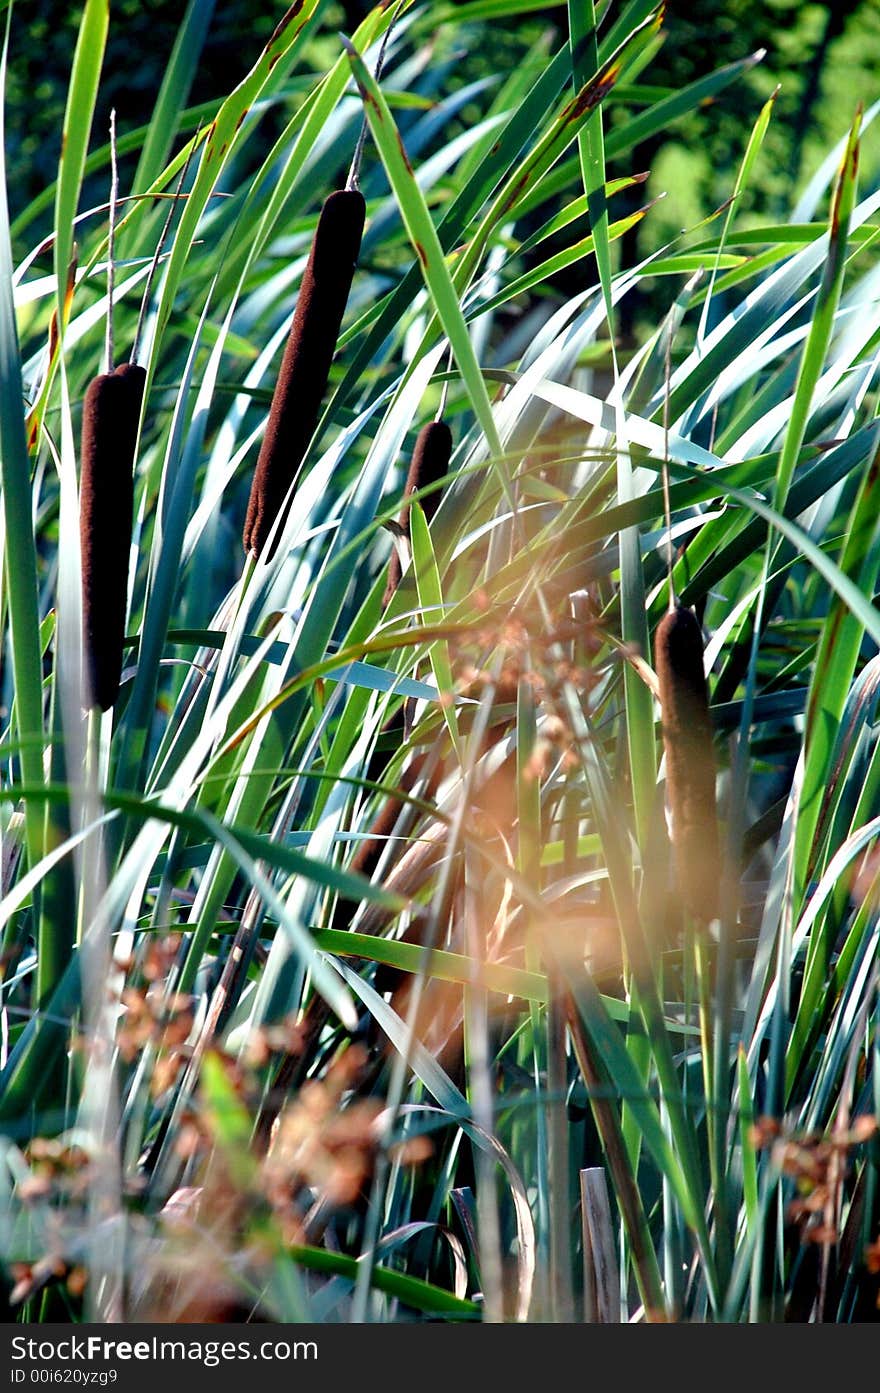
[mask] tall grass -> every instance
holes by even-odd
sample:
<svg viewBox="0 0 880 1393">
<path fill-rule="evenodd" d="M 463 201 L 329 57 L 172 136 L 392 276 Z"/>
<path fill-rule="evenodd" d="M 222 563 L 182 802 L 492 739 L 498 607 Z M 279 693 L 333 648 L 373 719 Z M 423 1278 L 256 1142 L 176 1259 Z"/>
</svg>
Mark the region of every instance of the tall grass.
<svg viewBox="0 0 880 1393">
<path fill-rule="evenodd" d="M 11 225 L 0 199 L 0 444 L 3 502 L 2 1006 L 0 1010 L 0 1249 L 15 1319 L 212 1319 L 848 1321 L 875 1317 L 878 1288 L 878 659 L 879 655 L 877 172 L 857 165 L 877 109 L 857 114 L 787 223 L 748 225 L 740 207 L 774 107 L 744 114 L 744 159 L 719 213 L 637 266 L 618 267 L 616 243 L 635 217 L 631 148 L 738 83 L 744 62 L 671 94 L 649 85 L 663 15 L 650 1 L 572 9 L 509 69 L 461 86 L 457 47 L 490 53 L 492 26 L 525 6 L 406 4 L 397 16 L 380 81 L 372 74 L 392 12 L 378 6 L 343 43 L 333 5 L 307 0 L 286 15 L 234 90 L 205 110 L 184 105 L 205 30 L 191 6 L 139 155 L 123 130 L 114 312 L 118 340 L 129 343 L 169 201 L 184 174 L 140 345 L 147 378 L 134 487 L 124 665 L 115 705 L 90 715 L 82 643 L 78 433 L 87 385 L 100 369 L 105 319 L 109 150 L 92 128 L 107 21 L 102 3 L 83 7 L 49 237 L 39 229 L 43 197 Z M 326 390 L 309 401 L 301 450 L 273 507 L 274 541 L 244 558 L 239 537 L 322 200 L 343 182 L 364 115 L 366 226 Z M 670 582 L 705 650 L 723 860 L 711 924 L 689 915 L 667 829 L 660 684 L 650 661 Z M 668 286 L 669 315 L 633 349 L 614 334 L 620 301 L 657 276 Z M 441 471 L 406 480 L 421 431 L 442 414 L 454 442 Z M 686 855 L 699 856 L 699 827 L 690 818 Z"/>
</svg>

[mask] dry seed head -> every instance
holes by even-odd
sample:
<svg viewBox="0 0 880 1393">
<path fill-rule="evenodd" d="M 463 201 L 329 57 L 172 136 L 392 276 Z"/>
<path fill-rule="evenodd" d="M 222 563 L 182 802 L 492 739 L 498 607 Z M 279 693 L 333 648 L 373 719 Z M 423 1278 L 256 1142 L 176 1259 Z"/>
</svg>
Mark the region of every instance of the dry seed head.
<svg viewBox="0 0 880 1393">
<path fill-rule="evenodd" d="M 128 570 L 133 510 L 133 468 L 138 426 L 146 378 L 145 368 L 129 363 L 91 380 L 84 399 L 81 444 L 80 520 L 84 652 L 89 701 L 105 711 L 115 703 L 121 674 L 128 585 Z"/>
<path fill-rule="evenodd" d="M 253 480 L 243 535 L 245 551 L 260 555 L 316 429 L 359 252 L 365 219 L 365 200 L 359 191 L 351 189 L 334 192 L 326 199 L 319 218 L 271 404 L 268 421 Z"/>
<path fill-rule="evenodd" d="M 404 505 L 398 517 L 399 526 L 409 535 L 409 521 L 410 509 L 407 502 L 417 490 L 438 482 L 448 473 L 452 449 L 452 436 L 449 428 L 443 421 L 435 421 L 423 427 L 418 435 L 404 491 Z M 396 547 L 392 553 L 388 571 L 387 583 L 382 602 L 383 610 L 390 602 L 401 580 L 401 565 Z M 439 490 L 425 496 L 421 501 L 427 523 L 431 521 L 439 505 L 441 494 Z"/>
<path fill-rule="evenodd" d="M 706 923 L 717 917 L 720 862 L 715 791 L 715 769 L 711 723 L 703 664 L 703 643 L 699 624 L 692 611 L 680 604 L 660 620 L 655 639 L 655 664 L 659 685 L 668 800 L 671 814 L 671 836 L 680 891 L 687 910 L 696 919 Z"/>
</svg>

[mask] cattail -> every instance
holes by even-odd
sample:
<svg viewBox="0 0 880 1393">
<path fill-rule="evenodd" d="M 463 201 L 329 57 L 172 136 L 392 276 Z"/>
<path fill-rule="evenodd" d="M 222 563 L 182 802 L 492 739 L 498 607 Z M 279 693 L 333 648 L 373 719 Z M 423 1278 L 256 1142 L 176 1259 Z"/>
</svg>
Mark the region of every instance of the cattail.
<svg viewBox="0 0 880 1393">
<path fill-rule="evenodd" d="M 680 891 L 686 908 L 695 919 L 707 923 L 717 916 L 720 864 L 715 791 L 715 770 L 711 724 L 703 662 L 703 647 L 700 626 L 692 610 L 680 605 L 665 615 L 658 627 L 655 640 L 655 663 L 659 684 L 668 799 L 671 815 L 671 836 Z"/>
<path fill-rule="evenodd" d="M 388 795 L 381 806 L 369 829 L 369 836 L 360 841 L 349 865 L 349 869 L 370 879 L 400 813 L 405 805 L 405 799 Z M 400 775 L 399 786 L 402 794 L 410 794 L 415 787 L 429 757 L 424 754 L 416 754 Z M 432 773 L 423 795 L 426 799 L 433 797 L 440 782 L 439 765 Z"/>
<path fill-rule="evenodd" d="M 316 429 L 361 244 L 365 217 L 365 200 L 357 189 L 348 189 L 332 193 L 323 205 L 299 293 L 295 313 L 272 400 L 266 429 L 253 480 L 243 535 L 245 551 L 260 555 Z"/>
<path fill-rule="evenodd" d="M 405 805 L 405 798 L 390 794 L 385 797 L 368 829 L 368 834 L 359 841 L 347 869 L 370 879 L 388 842 L 398 818 Z M 412 792 L 428 764 L 428 754 L 415 754 L 399 776 L 399 790 L 405 795 Z M 347 929 L 357 903 L 340 896 L 337 900 L 331 928 Z M 442 767 L 436 760 L 428 769 L 428 778 L 420 796 L 427 799 L 433 798 L 441 781 Z M 385 772 L 388 756 L 377 754 L 366 772 L 370 780 L 379 780 Z M 395 718 L 390 728 L 398 728 L 399 722 Z"/>
<path fill-rule="evenodd" d="M 91 380 L 84 399 L 81 446 L 80 534 L 81 540 L 83 628 L 86 674 L 90 702 L 106 712 L 116 701 L 121 674 L 128 585 L 128 570 L 133 512 L 133 466 L 139 419 L 146 378 L 145 368 L 129 362 Z"/>
<path fill-rule="evenodd" d="M 360 841 L 348 867 L 350 871 L 370 878 L 404 805 L 403 800 L 389 795 L 384 801 L 369 828 L 369 835 Z"/>
<path fill-rule="evenodd" d="M 440 480 L 448 473 L 452 448 L 452 436 L 449 427 L 441 421 L 435 421 L 423 427 L 417 438 L 404 491 L 404 500 L 408 500 L 416 491 Z M 402 572 L 399 554 L 396 548 L 392 552 L 382 604 L 383 610 L 389 604 L 400 582 Z M 441 492 L 438 490 L 425 496 L 422 503 L 426 519 L 430 523 L 440 502 Z M 405 503 L 399 515 L 399 524 L 408 537 L 410 507 Z"/>
</svg>

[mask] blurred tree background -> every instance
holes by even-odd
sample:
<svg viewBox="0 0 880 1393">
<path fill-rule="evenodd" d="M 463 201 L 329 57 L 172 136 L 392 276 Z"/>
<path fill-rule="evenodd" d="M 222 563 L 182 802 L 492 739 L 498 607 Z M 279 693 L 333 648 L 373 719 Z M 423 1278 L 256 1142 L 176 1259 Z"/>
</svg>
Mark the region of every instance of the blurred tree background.
<svg viewBox="0 0 880 1393">
<path fill-rule="evenodd" d="M 779 87 L 773 120 L 743 207 L 757 218 L 782 221 L 790 215 L 793 189 L 802 187 L 830 146 L 844 134 L 859 100 L 867 107 L 878 97 L 877 56 L 880 51 L 880 4 L 875 0 L 838 0 L 830 5 L 793 0 L 671 0 L 666 9 L 663 30 L 641 75 L 646 100 L 681 88 L 719 67 L 766 49 L 764 59 L 713 101 L 709 120 L 705 107 L 627 154 L 627 170 L 650 170 L 646 197 L 664 199 L 617 245 L 622 264 L 629 265 L 696 224 L 729 196 L 749 133 L 762 104 Z M 58 139 L 81 6 L 64 0 L 22 5 L 14 12 L 8 87 L 7 152 L 15 214 L 54 179 L 59 154 Z M 105 140 L 110 108 L 115 105 L 120 133 L 129 132 L 148 120 L 187 6 L 180 0 L 112 0 L 110 33 L 92 146 Z M 437 46 L 444 57 L 451 42 L 457 47 L 450 80 L 455 85 L 504 74 L 550 30 L 565 33 L 565 5 L 523 4 L 523 14 L 495 22 L 492 52 L 467 43 L 467 10 L 480 14 L 473 0 L 437 0 Z M 198 0 L 204 32 L 202 57 L 189 100 L 195 106 L 229 91 L 243 75 L 282 14 L 284 7 L 247 0 Z M 311 45 L 315 68 L 324 61 L 334 24 L 350 33 L 370 7 L 370 0 L 327 0 L 322 36 Z M 620 327 L 625 336 L 636 334 L 642 311 L 651 317 L 650 286 L 626 300 Z M 863 141 L 862 166 L 870 181 L 880 150 L 873 125 Z M 571 293 L 573 278 L 583 281 L 582 263 L 560 276 L 559 293 Z M 266 113 L 266 141 L 277 134 L 283 112 Z M 628 194 L 632 209 L 647 201 L 643 186 Z M 442 20 L 457 11 L 454 40 Z M 621 216 L 626 211 L 624 195 L 615 205 Z M 607 108 L 612 126 L 616 115 L 613 100 Z M 463 107 L 461 124 L 475 114 Z M 92 189 L 96 203 L 105 196 L 101 189 Z M 286 99 L 296 101 L 295 83 Z M 33 228 L 24 239 L 32 246 Z"/>
</svg>

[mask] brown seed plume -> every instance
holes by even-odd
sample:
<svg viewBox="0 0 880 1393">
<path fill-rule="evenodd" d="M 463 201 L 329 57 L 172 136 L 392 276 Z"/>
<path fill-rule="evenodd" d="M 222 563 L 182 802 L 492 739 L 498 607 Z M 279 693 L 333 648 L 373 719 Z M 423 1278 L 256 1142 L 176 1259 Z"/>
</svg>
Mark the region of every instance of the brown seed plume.
<svg viewBox="0 0 880 1393">
<path fill-rule="evenodd" d="M 145 368 L 129 363 L 93 379 L 86 392 L 83 411 L 81 443 L 80 520 L 84 659 L 91 703 L 106 712 L 116 701 L 121 674 L 128 585 L 128 570 L 133 514 L 133 470 L 137 431 L 146 378 Z"/>
<path fill-rule="evenodd" d="M 320 411 L 361 244 L 365 218 L 365 200 L 358 190 L 336 191 L 325 200 L 318 222 L 270 408 L 267 425 L 252 484 L 243 535 L 245 551 L 260 555 L 317 427 Z"/>
<path fill-rule="evenodd" d="M 699 623 L 691 610 L 681 605 L 665 615 L 658 627 L 655 640 L 655 665 L 659 683 L 668 798 L 671 814 L 671 835 L 679 886 L 684 904 L 692 916 L 705 924 L 717 916 L 720 866 L 715 790 L 715 769 L 711 723 L 703 663 L 703 645 Z"/>
<path fill-rule="evenodd" d="M 409 500 L 416 491 L 440 480 L 448 473 L 452 449 L 452 437 L 450 429 L 445 423 L 436 421 L 423 427 L 418 435 L 404 491 L 404 500 Z M 382 605 L 383 610 L 389 604 L 400 582 L 402 572 L 399 556 L 396 547 L 392 553 Z M 425 496 L 421 503 L 427 520 L 429 524 L 439 505 L 441 494 L 439 490 Z M 409 521 L 410 509 L 406 501 L 398 517 L 399 526 L 409 535 Z"/>
</svg>

